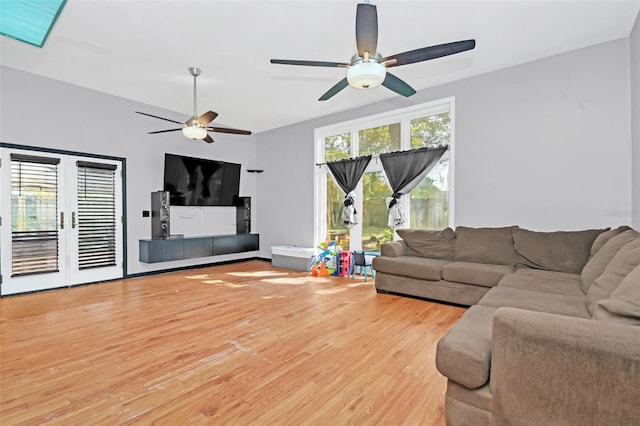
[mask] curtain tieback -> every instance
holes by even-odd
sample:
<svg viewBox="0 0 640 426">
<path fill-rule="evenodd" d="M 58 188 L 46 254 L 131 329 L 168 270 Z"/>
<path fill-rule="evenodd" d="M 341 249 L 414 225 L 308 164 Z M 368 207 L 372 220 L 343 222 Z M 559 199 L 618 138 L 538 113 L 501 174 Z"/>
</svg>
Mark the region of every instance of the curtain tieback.
<svg viewBox="0 0 640 426">
<path fill-rule="evenodd" d="M 400 198 L 401 194 L 395 193 L 393 194 L 392 195 L 392 199 L 389 204 L 388 208 L 392 208 L 397 203 L 399 198 Z"/>
</svg>

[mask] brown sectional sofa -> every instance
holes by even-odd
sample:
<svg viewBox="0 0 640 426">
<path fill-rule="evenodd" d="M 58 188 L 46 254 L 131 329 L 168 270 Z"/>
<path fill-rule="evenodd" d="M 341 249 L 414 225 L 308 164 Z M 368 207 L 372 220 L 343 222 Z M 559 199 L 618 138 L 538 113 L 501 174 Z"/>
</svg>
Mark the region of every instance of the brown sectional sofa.
<svg viewBox="0 0 640 426">
<path fill-rule="evenodd" d="M 640 233 L 627 227 L 569 232 L 533 232 L 515 227 L 501 228 L 458 228 L 441 231 L 399 230 L 402 241 L 383 244 L 381 255 L 373 260 L 377 291 L 398 293 L 472 306 L 438 343 L 435 366 L 448 380 L 445 404 L 447 425 L 635 425 L 640 424 Z"/>
</svg>

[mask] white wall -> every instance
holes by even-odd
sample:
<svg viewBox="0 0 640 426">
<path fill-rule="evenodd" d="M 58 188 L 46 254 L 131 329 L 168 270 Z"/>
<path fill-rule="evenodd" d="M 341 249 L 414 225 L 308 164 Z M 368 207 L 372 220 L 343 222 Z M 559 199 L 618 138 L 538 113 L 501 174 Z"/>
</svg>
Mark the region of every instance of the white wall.
<svg viewBox="0 0 640 426">
<path fill-rule="evenodd" d="M 632 133 L 632 206 L 631 212 L 632 214 L 632 224 L 635 229 L 640 229 L 640 13 L 636 19 L 635 25 L 630 36 L 631 74 L 631 92 L 632 96 L 631 103 Z"/>
<path fill-rule="evenodd" d="M 313 196 L 314 128 L 451 96 L 456 99 L 455 220 L 456 225 L 485 226 L 519 225 L 534 230 L 569 230 L 630 224 L 631 195 L 631 144 L 629 39 L 621 39 L 421 91 L 407 100 L 396 95 L 383 102 L 258 134 L 257 157 L 265 173 L 259 176 L 257 186 L 261 225 L 261 256 L 270 257 L 269 246 L 283 243 L 309 246 L 313 244 Z"/>
<path fill-rule="evenodd" d="M 212 134 L 216 142 L 212 144 L 188 140 L 179 133 L 147 135 L 147 131 L 171 128 L 170 124 L 133 113 L 140 111 L 162 116 L 180 118 L 182 114 L 164 110 L 5 67 L 0 67 L 0 142 L 50 148 L 121 157 L 125 157 L 127 161 L 127 216 L 128 238 L 128 272 L 132 274 L 253 256 L 257 253 L 248 253 L 152 264 L 145 264 L 138 261 L 138 240 L 151 238 L 150 218 L 142 218 L 142 210 L 150 210 L 150 192 L 162 189 L 163 181 L 164 153 L 171 153 L 238 163 L 242 165 L 240 195 L 256 198 L 256 174 L 247 173 L 246 169 L 255 168 L 256 137 Z M 259 214 L 258 203 L 254 202 L 251 209 L 254 217 Z M 201 106 L 208 103 L 206 99 L 200 99 Z M 259 233 L 255 224 L 252 230 Z M 223 126 L 223 121 L 215 120 Z"/>
</svg>

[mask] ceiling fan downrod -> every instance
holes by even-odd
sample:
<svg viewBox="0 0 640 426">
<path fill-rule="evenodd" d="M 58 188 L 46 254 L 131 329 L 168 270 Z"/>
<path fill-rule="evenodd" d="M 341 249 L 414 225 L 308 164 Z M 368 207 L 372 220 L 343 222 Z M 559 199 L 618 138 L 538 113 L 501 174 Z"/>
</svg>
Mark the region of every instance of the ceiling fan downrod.
<svg viewBox="0 0 640 426">
<path fill-rule="evenodd" d="M 194 67 L 189 67 L 189 70 L 193 77 L 193 117 L 191 117 L 195 120 L 198 116 L 197 115 L 197 89 L 196 82 L 197 76 L 199 76 L 201 72 L 200 68 Z"/>
</svg>

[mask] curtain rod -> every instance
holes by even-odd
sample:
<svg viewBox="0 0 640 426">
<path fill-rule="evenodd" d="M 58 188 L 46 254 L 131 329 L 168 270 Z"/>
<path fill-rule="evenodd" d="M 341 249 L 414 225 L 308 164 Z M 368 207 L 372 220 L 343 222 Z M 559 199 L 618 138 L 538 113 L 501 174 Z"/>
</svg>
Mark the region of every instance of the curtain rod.
<svg viewBox="0 0 640 426">
<path fill-rule="evenodd" d="M 387 154 L 393 154 L 397 153 L 413 151 L 423 149 L 438 149 L 445 148 L 448 150 L 450 147 L 450 145 L 444 145 L 440 145 L 416 148 L 408 150 L 400 151 L 396 151 L 388 153 L 384 153 Z M 375 162 L 379 161 L 380 154 L 370 154 L 371 157 L 377 161 Z M 315 165 L 321 167 L 319 166 L 327 165 L 328 162 L 324 162 L 322 163 L 315 163 Z M 347 158 L 350 160 L 353 160 L 359 158 L 365 157 L 367 156 L 363 156 L 361 157 L 357 157 L 353 158 L 351 157 Z M 340 160 L 335 160 L 338 161 L 342 161 Z"/>
<path fill-rule="evenodd" d="M 375 155 L 371 154 L 372 160 L 375 159 L 377 162 L 379 159 L 379 155 Z M 341 160 L 354 160 L 360 158 L 365 157 L 367 156 L 363 156 L 361 157 L 357 157 L 353 158 L 351 157 Z M 326 165 L 330 162 L 325 162 L 321 163 L 315 163 L 316 166 L 321 166 Z M 342 161 L 340 160 L 335 160 L 338 161 Z"/>
</svg>

